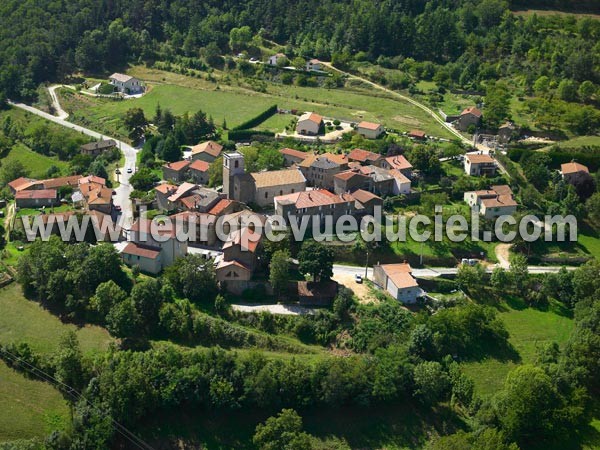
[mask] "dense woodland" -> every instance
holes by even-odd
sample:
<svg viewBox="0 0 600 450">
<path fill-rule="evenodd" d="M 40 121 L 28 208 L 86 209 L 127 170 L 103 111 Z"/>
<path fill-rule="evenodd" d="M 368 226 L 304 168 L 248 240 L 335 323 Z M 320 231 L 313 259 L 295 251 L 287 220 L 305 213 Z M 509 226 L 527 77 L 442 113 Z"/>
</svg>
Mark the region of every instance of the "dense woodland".
<svg viewBox="0 0 600 450">
<path fill-rule="evenodd" d="M 10 98 L 35 96 L 35 87 L 42 81 L 61 79 L 79 68 L 93 73 L 116 69 L 132 61 L 170 61 L 183 57 L 211 59 L 209 55 L 229 53 L 252 44 L 252 37 L 257 35 L 284 45 L 299 56 L 330 59 L 342 65 L 349 60 L 370 60 L 397 67 L 406 58 L 432 62 L 422 70 L 440 72 L 439 77 L 466 88 L 503 76 L 521 74 L 530 87 L 542 75 L 557 83 L 563 80 L 600 82 L 599 61 L 600 22 L 589 19 L 577 21 L 568 17 L 517 17 L 509 13 L 509 4 L 503 0 L 417 1 L 322 1 L 304 0 L 295 2 L 255 0 L 251 1 L 97 1 L 83 0 L 68 2 L 42 0 L 4 1 L 0 7 L 3 25 L 0 30 L 0 89 Z M 597 2 L 560 2 L 565 9 L 572 5 L 582 9 L 598 10 Z"/>
</svg>

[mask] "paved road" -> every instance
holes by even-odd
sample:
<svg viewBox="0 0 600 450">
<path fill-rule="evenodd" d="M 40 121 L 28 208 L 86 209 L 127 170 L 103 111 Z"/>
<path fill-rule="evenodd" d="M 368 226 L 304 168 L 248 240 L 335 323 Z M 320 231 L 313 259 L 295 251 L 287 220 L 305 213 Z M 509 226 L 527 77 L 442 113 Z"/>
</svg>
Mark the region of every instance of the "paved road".
<svg viewBox="0 0 600 450">
<path fill-rule="evenodd" d="M 349 78 L 359 80 L 387 93 L 391 94 L 421 109 L 435 119 L 438 123 L 466 145 L 471 146 L 473 145 L 472 140 L 467 138 L 445 121 L 431 109 L 424 104 L 414 99 L 387 88 L 372 81 L 362 77 L 346 72 L 335 67 L 329 62 L 325 62 L 321 61 L 323 65 L 324 65 L 332 70 L 336 71 L 345 75 Z"/>
<path fill-rule="evenodd" d="M 130 194 L 133 190 L 129 183 L 129 179 L 131 175 L 127 173 L 127 168 L 135 168 L 136 164 L 136 155 L 139 150 L 126 143 L 119 140 L 67 121 L 65 117 L 61 118 L 47 113 L 31 106 L 20 103 L 8 102 L 13 106 L 22 109 L 60 125 L 74 130 L 97 139 L 105 139 L 109 138 L 116 141 L 125 158 L 125 163 L 124 167 L 120 168 L 121 174 L 119 177 L 120 186 L 116 189 L 116 194 L 114 197 L 114 204 L 121 206 L 122 210 L 121 226 L 126 229 L 130 228 L 133 221 L 132 205 L 130 199 Z M 49 91 L 54 103 L 56 101 L 55 109 L 59 114 L 61 112 L 68 115 L 60 106 L 55 91 Z"/>
<path fill-rule="evenodd" d="M 297 305 L 285 305 L 281 304 L 263 305 L 250 305 L 232 304 L 232 309 L 237 311 L 258 313 L 259 312 L 267 311 L 273 314 L 288 315 L 310 315 L 315 313 L 315 309 L 305 307 Z"/>
<path fill-rule="evenodd" d="M 432 267 L 430 268 L 413 268 L 413 275 L 418 278 L 427 277 L 436 277 L 444 275 L 457 275 L 458 267 Z M 365 267 L 350 266 L 335 264 L 333 267 L 333 271 L 334 275 L 338 274 L 355 275 L 365 276 Z M 533 274 L 554 273 L 558 272 L 562 268 L 557 266 L 528 266 L 529 272 Z M 373 275 L 373 271 L 371 267 L 368 268 L 368 278 L 372 279 Z M 495 266 L 489 266 L 485 269 L 488 273 L 492 272 Z M 567 267 L 568 270 L 574 270 L 576 267 Z"/>
<path fill-rule="evenodd" d="M 56 115 L 59 119 L 67 119 L 69 115 L 66 111 L 63 110 L 61 106 L 56 93 L 56 89 L 62 87 L 62 85 L 53 85 L 48 88 L 48 91 L 52 101 L 52 105 L 55 111 Z"/>
</svg>

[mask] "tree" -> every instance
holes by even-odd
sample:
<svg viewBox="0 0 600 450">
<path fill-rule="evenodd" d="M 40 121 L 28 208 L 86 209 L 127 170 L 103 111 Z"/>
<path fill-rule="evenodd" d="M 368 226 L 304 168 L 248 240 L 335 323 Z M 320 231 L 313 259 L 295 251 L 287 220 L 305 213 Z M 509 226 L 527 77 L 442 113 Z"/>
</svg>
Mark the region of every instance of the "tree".
<svg viewBox="0 0 600 450">
<path fill-rule="evenodd" d="M 433 405 L 448 398 L 451 386 L 449 376 L 444 370 L 441 364 L 435 361 L 426 361 L 416 365 L 414 369 L 415 396 L 416 396 L 427 404 Z"/>
<path fill-rule="evenodd" d="M 586 80 L 579 85 L 578 92 L 580 99 L 585 102 L 589 102 L 596 93 L 597 88 L 592 81 Z"/>
<path fill-rule="evenodd" d="M 458 269 L 456 280 L 460 287 L 464 289 L 472 289 L 482 285 L 484 281 L 485 275 L 485 268 L 480 264 L 476 264 L 475 266 L 471 266 L 466 264 L 461 264 Z"/>
<path fill-rule="evenodd" d="M 575 81 L 568 79 L 563 79 L 559 84 L 557 89 L 557 93 L 560 99 L 565 101 L 572 102 L 577 101 L 578 89 L 577 84 Z"/>
<path fill-rule="evenodd" d="M 112 335 L 118 338 L 129 338 L 137 336 L 139 328 L 139 323 L 140 319 L 136 311 L 135 306 L 132 300 L 128 299 L 116 304 L 111 308 L 106 318 L 107 329 Z"/>
<path fill-rule="evenodd" d="M 586 202 L 586 209 L 589 217 L 596 223 L 600 223 L 600 192 L 595 192 Z"/>
<path fill-rule="evenodd" d="M 158 314 L 163 302 L 161 294 L 161 286 L 159 281 L 155 279 L 147 279 L 134 285 L 131 291 L 131 299 L 135 307 L 137 314 L 140 319 L 140 323 L 146 333 L 151 333 L 158 324 Z"/>
<path fill-rule="evenodd" d="M 528 442 L 539 441 L 540 437 L 550 441 L 557 431 L 555 427 L 559 418 L 558 410 L 563 406 L 560 397 L 551 379 L 541 368 L 528 365 L 523 365 L 515 369 L 508 374 L 504 386 L 504 390 L 498 394 L 495 400 L 497 416 L 502 428 L 510 439 L 515 441 L 520 445 Z"/>
<path fill-rule="evenodd" d="M 213 261 L 206 261 L 201 255 L 189 254 L 181 258 L 178 258 L 174 263 L 165 270 L 165 277 L 174 289 L 177 294 L 188 299 L 193 302 L 204 302 L 209 304 L 213 304 L 217 291 L 217 284 Z"/>
<path fill-rule="evenodd" d="M 491 286 L 495 289 L 502 291 L 504 289 L 508 286 L 510 279 L 508 274 L 504 268 L 500 267 L 495 267 L 492 272 L 490 279 Z"/>
<path fill-rule="evenodd" d="M 304 274 L 308 274 L 312 276 L 314 281 L 318 281 L 331 278 L 333 274 L 333 267 L 334 255 L 331 249 L 323 244 L 312 240 L 309 240 L 304 242 L 298 255 L 299 265 L 299 271 Z"/>
<path fill-rule="evenodd" d="M 125 127 L 129 130 L 129 136 L 132 140 L 135 143 L 139 142 L 143 136 L 148 122 L 141 108 L 132 108 L 126 111 L 124 119 L 124 123 Z"/>
<path fill-rule="evenodd" d="M 130 178 L 130 183 L 135 190 L 144 191 L 148 191 L 154 187 L 154 186 L 159 180 L 158 176 L 148 168 L 141 168 L 134 174 Z"/>
<path fill-rule="evenodd" d="M 221 156 L 214 161 L 210 164 L 209 169 L 209 183 L 208 183 L 210 187 L 215 187 L 221 185 L 223 182 L 223 160 Z"/>
<path fill-rule="evenodd" d="M 76 334 L 72 329 L 64 333 L 60 338 L 58 350 L 54 356 L 54 364 L 56 369 L 56 373 L 55 377 L 61 382 L 78 390 L 83 389 L 85 380 L 83 362 L 83 357 Z"/>
<path fill-rule="evenodd" d="M 115 304 L 119 303 L 125 300 L 128 294 L 116 284 L 113 280 L 109 280 L 98 285 L 94 296 L 90 300 L 90 306 L 100 314 L 104 318 Z"/>
<path fill-rule="evenodd" d="M 159 156 L 165 161 L 172 162 L 180 160 L 182 156 L 182 152 L 181 148 L 177 143 L 173 136 L 169 134 L 163 143 Z"/>
<path fill-rule="evenodd" d="M 0 182 L 2 185 L 6 185 L 10 182 L 18 178 L 27 176 L 28 172 L 22 162 L 18 160 L 4 160 L 0 173 Z"/>
<path fill-rule="evenodd" d="M 518 254 L 513 254 L 510 260 L 510 264 L 509 273 L 511 279 L 514 286 L 517 291 L 522 291 L 527 281 L 529 276 L 527 264 L 527 259 L 524 255 Z"/>
<path fill-rule="evenodd" d="M 285 250 L 279 250 L 274 252 L 269 263 L 269 280 L 275 292 L 279 295 L 286 291 L 290 276 L 289 272 L 290 268 L 289 260 L 290 258 L 289 252 Z"/>
<path fill-rule="evenodd" d="M 437 438 L 431 441 L 425 446 L 425 450 L 519 450 L 519 447 L 514 443 L 506 443 L 506 439 L 503 433 L 494 428 L 488 428 L 478 432 L 468 433 L 462 430 L 457 433 Z"/>
<path fill-rule="evenodd" d="M 268 418 L 264 424 L 257 425 L 253 439 L 254 444 L 261 450 L 303 450 L 312 448 L 310 439 L 310 435 L 302 431 L 302 419 L 294 409 L 283 409 L 277 416 Z"/>
<path fill-rule="evenodd" d="M 511 95 L 507 85 L 503 82 L 496 82 L 489 84 L 486 90 L 484 118 L 486 123 L 493 128 L 497 128 L 505 119 L 509 118 L 510 112 L 510 101 Z"/>
</svg>

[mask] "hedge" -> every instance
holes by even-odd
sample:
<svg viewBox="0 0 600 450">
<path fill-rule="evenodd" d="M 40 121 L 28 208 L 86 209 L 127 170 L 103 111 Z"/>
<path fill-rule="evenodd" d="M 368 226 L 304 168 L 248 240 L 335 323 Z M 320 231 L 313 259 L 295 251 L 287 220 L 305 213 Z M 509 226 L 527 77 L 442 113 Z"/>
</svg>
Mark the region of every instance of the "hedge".
<svg viewBox="0 0 600 450">
<path fill-rule="evenodd" d="M 257 126 L 272 116 L 277 113 L 278 109 L 276 104 L 269 107 L 269 108 L 253 118 L 252 118 L 233 128 L 233 131 L 243 130 L 247 130 Z"/>
<path fill-rule="evenodd" d="M 229 131 L 228 136 L 229 140 L 235 141 L 250 140 L 253 136 L 257 136 L 274 137 L 276 134 L 270 131 L 266 131 L 246 129 L 240 130 L 237 129 Z"/>
</svg>

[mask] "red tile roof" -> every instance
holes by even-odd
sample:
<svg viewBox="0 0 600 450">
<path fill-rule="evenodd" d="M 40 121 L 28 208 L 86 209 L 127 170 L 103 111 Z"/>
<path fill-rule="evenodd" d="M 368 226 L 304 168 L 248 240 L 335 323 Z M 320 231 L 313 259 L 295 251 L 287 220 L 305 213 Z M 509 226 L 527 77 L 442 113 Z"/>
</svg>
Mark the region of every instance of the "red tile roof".
<svg viewBox="0 0 600 450">
<path fill-rule="evenodd" d="M 341 203 L 345 203 L 354 201 L 354 198 L 348 194 L 344 194 L 338 195 L 324 189 L 317 189 L 315 190 L 298 192 L 290 194 L 275 197 L 275 201 L 279 203 L 293 203 L 297 209 L 331 205 Z"/>
<path fill-rule="evenodd" d="M 210 165 L 208 162 L 200 160 L 195 160 L 190 164 L 189 169 L 194 170 L 202 172 L 206 172 L 210 169 Z"/>
<path fill-rule="evenodd" d="M 486 154 L 466 154 L 465 157 L 473 164 L 494 163 L 495 161 L 490 155 Z"/>
<path fill-rule="evenodd" d="M 71 176 L 68 176 L 56 178 L 48 179 L 41 181 L 42 185 L 43 185 L 44 189 L 53 189 L 66 186 L 71 186 L 75 187 L 79 185 L 79 180 L 83 177 L 80 175 L 75 175 Z"/>
<path fill-rule="evenodd" d="M 305 113 L 299 117 L 298 122 L 306 120 L 319 124 L 323 121 L 323 117 L 320 115 L 313 112 L 307 112 Z"/>
<path fill-rule="evenodd" d="M 411 164 L 403 155 L 395 155 L 397 156 L 392 156 L 388 157 L 385 159 L 387 163 L 390 167 L 394 169 L 401 170 L 412 169 L 413 166 Z"/>
<path fill-rule="evenodd" d="M 20 191 L 15 194 L 15 199 L 57 199 L 57 190 L 53 189 L 43 189 L 41 190 L 29 190 L 31 191 L 24 190 Z"/>
<path fill-rule="evenodd" d="M 289 148 L 284 148 L 279 150 L 280 154 L 287 155 L 298 158 L 303 160 L 307 158 L 309 155 L 308 153 L 302 151 Z"/>
<path fill-rule="evenodd" d="M 24 177 L 20 177 L 8 183 L 8 184 L 12 189 L 16 191 L 20 191 L 26 189 L 39 183 L 39 181 L 32 179 Z"/>
<path fill-rule="evenodd" d="M 376 130 L 381 126 L 380 124 L 368 122 L 366 121 L 362 121 L 356 126 L 359 128 L 363 128 L 375 131 Z"/>
<path fill-rule="evenodd" d="M 243 229 L 232 232 L 223 246 L 224 250 L 231 247 L 235 245 L 241 247 L 243 251 L 247 250 L 253 253 L 257 250 L 261 235 L 253 231 L 248 227 L 244 227 Z"/>
<path fill-rule="evenodd" d="M 467 107 L 469 108 L 465 108 L 461 113 L 461 116 L 467 114 L 472 114 L 476 116 L 477 117 L 481 117 L 482 115 L 482 113 L 478 108 L 474 107 Z"/>
<path fill-rule="evenodd" d="M 396 264 L 389 264 L 381 265 L 381 267 L 389 279 L 393 282 L 396 287 L 401 288 L 418 287 L 417 281 L 413 278 L 411 274 L 412 270 L 408 263 L 400 263 Z"/>
<path fill-rule="evenodd" d="M 222 214 L 233 202 L 232 200 L 226 199 L 221 199 L 209 210 L 209 214 L 214 214 L 212 215 L 218 216 Z"/>
<path fill-rule="evenodd" d="M 156 259 L 160 254 L 160 248 L 138 244 L 131 242 L 129 242 L 123 250 L 122 253 L 141 257 L 151 259 Z"/>
<path fill-rule="evenodd" d="M 190 161 L 186 160 L 181 160 L 183 161 L 179 161 L 170 163 L 163 165 L 163 168 L 165 168 L 173 170 L 178 172 L 184 169 L 190 165 Z"/>
<path fill-rule="evenodd" d="M 418 130 L 414 129 L 416 130 L 411 130 L 408 134 L 409 137 L 421 138 L 421 139 L 426 137 L 426 133 L 424 131 Z"/>
<path fill-rule="evenodd" d="M 159 185 L 154 188 L 157 191 L 163 193 L 161 194 L 169 195 L 176 191 L 177 190 L 177 186 L 166 183 L 164 183 Z"/>
<path fill-rule="evenodd" d="M 351 194 L 354 198 L 356 200 L 363 204 L 373 200 L 382 200 L 380 197 L 368 191 L 367 191 L 360 189 L 355 191 Z"/>
<path fill-rule="evenodd" d="M 348 155 L 348 159 L 363 162 L 373 162 L 378 160 L 383 157 L 379 154 L 369 151 L 357 148 L 351 151 Z"/>
<path fill-rule="evenodd" d="M 588 167 L 582 164 L 575 162 L 569 162 L 571 163 L 566 163 L 561 165 L 561 172 L 564 174 L 569 174 L 581 172 L 589 173 L 589 171 Z"/>
<path fill-rule="evenodd" d="M 192 147 L 192 154 L 206 153 L 216 158 L 219 157 L 223 149 L 223 146 L 213 141 L 207 141 Z"/>
<path fill-rule="evenodd" d="M 168 196 L 168 200 L 172 202 L 176 202 L 178 200 L 183 196 L 189 192 L 197 187 L 198 186 L 192 183 L 185 182 L 178 186 L 175 192 L 169 198 Z"/>
</svg>

